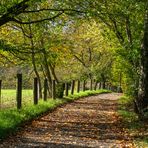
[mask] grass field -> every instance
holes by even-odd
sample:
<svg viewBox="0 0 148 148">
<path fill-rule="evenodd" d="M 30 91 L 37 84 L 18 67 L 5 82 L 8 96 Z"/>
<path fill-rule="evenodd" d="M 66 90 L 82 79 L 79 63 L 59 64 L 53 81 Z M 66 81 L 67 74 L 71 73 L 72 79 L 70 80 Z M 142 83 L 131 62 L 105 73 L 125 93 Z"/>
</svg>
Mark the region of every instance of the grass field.
<svg viewBox="0 0 148 148">
<path fill-rule="evenodd" d="M 16 90 L 14 89 L 2 89 L 1 94 L 0 105 L 0 109 L 16 108 Z M 29 104 L 33 104 L 33 90 L 29 89 L 31 90 L 24 89 L 26 90 L 22 90 L 22 107 L 24 107 L 28 105 Z M 89 94 L 93 93 L 96 93 L 98 91 L 88 91 L 79 93 L 76 93 L 76 91 L 73 93 L 76 95 L 68 95 L 71 97 L 81 97 L 81 95 L 86 94 L 86 92 L 90 93 L 89 92 L 91 93 Z M 102 92 L 103 90 L 98 90 L 99 93 L 100 91 Z"/>
<path fill-rule="evenodd" d="M 16 90 L 12 89 L 2 89 L 1 93 L 1 97 L 0 104 L 1 108 L 9 108 L 16 107 Z M 33 90 L 23 90 L 22 93 L 22 105 L 24 105 L 28 103 L 33 103 Z"/>
</svg>

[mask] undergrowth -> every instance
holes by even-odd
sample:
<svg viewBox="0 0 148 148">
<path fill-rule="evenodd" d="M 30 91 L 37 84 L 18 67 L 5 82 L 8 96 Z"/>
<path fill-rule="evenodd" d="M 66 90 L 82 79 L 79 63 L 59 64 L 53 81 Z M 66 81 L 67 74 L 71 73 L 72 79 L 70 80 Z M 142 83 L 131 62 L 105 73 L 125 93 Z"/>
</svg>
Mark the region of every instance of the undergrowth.
<svg viewBox="0 0 148 148">
<path fill-rule="evenodd" d="M 148 122 L 146 121 L 141 121 L 139 120 L 137 115 L 134 111 L 133 100 L 131 97 L 125 96 L 123 96 L 119 99 L 118 104 L 119 104 L 118 113 L 120 115 L 122 122 L 122 123 L 125 128 L 130 134 L 130 135 L 132 138 L 135 145 L 135 147 L 140 148 L 144 148 L 148 147 L 148 137 L 147 139 L 148 135 Z"/>
<path fill-rule="evenodd" d="M 97 94 L 106 93 L 111 92 L 107 90 L 99 90 L 95 91 L 88 91 L 77 93 L 73 94 L 75 95 L 70 95 L 67 97 L 62 98 L 64 99 L 58 99 L 58 98 L 54 100 L 52 99 L 48 99 L 46 102 L 40 99 L 38 105 L 34 105 L 30 104 L 23 108 L 19 110 L 15 109 L 11 109 L 1 110 L 0 113 L 0 139 L 6 138 L 9 135 L 18 131 L 21 126 L 29 121 L 30 121 L 40 116 L 44 113 L 51 111 L 57 107 L 63 104 L 74 101 L 75 100 L 84 97 Z"/>
</svg>

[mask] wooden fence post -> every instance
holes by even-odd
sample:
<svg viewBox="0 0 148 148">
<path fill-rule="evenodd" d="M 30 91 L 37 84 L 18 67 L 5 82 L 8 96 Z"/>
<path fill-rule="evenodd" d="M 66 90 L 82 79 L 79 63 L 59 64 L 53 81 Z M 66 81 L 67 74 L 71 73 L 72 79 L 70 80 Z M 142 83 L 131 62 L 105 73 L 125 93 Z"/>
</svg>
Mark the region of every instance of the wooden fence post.
<svg viewBox="0 0 148 148">
<path fill-rule="evenodd" d="M 73 96 L 74 92 L 75 82 L 75 80 L 72 81 L 71 89 L 71 93 Z"/>
<path fill-rule="evenodd" d="M 97 90 L 98 81 L 95 81 L 94 91 L 95 90 Z"/>
<path fill-rule="evenodd" d="M 85 91 L 85 83 L 86 83 L 84 79 L 83 84 L 83 91 Z"/>
<path fill-rule="evenodd" d="M 90 90 L 92 90 L 93 81 L 94 80 L 90 79 Z"/>
<path fill-rule="evenodd" d="M 38 77 L 34 78 L 34 105 L 37 105 L 38 103 L 38 78 L 36 78 Z"/>
<path fill-rule="evenodd" d="M 77 85 L 77 93 L 81 92 L 80 91 L 80 80 L 76 81 L 78 82 Z"/>
<path fill-rule="evenodd" d="M 1 102 L 2 104 L 1 95 L 2 84 L 2 80 L 0 80 L 0 109 L 1 107 Z"/>
<path fill-rule="evenodd" d="M 47 78 L 45 78 L 44 83 L 44 101 L 47 101 L 47 89 L 48 85 Z"/>
<path fill-rule="evenodd" d="M 22 74 L 17 74 L 17 90 L 16 95 L 17 105 L 17 109 L 21 109 L 22 105 Z"/>
<path fill-rule="evenodd" d="M 65 96 L 68 96 L 68 91 L 69 87 L 68 83 L 65 83 Z"/>
<path fill-rule="evenodd" d="M 56 97 L 56 89 L 55 84 L 55 80 L 52 80 L 52 99 L 55 99 Z"/>
</svg>

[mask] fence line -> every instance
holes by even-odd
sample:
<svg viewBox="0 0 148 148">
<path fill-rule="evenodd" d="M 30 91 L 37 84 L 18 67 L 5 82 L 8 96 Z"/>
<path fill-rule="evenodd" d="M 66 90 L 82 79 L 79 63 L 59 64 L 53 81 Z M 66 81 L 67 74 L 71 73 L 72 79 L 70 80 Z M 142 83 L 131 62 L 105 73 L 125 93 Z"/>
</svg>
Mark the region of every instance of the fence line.
<svg viewBox="0 0 148 148">
<path fill-rule="evenodd" d="M 29 94 L 30 96 L 27 96 L 26 99 L 22 98 L 26 95 L 25 92 L 25 90 L 23 90 L 23 81 L 22 74 L 17 74 L 17 82 L 16 91 L 14 90 L 10 90 L 14 93 L 13 96 L 13 101 L 12 99 L 8 99 L 6 102 L 4 98 L 4 104 L 3 101 L 3 92 L 7 93 L 7 90 L 3 90 L 2 87 L 2 80 L 0 80 L 0 109 L 4 109 L 8 107 L 8 108 L 13 106 L 14 105 L 17 109 L 21 109 L 22 107 L 22 103 L 28 104 L 27 103 L 32 100 L 33 104 L 38 104 L 39 98 L 39 89 L 38 78 L 34 78 L 33 85 L 33 90 L 29 91 L 27 91 L 26 89 L 27 95 Z M 71 95 L 72 94 L 73 95 L 75 91 L 78 93 L 81 91 L 90 90 L 96 90 L 98 87 L 98 83 L 101 88 L 101 83 L 99 83 L 98 82 L 91 79 L 90 80 L 88 84 L 86 80 L 81 81 L 79 80 L 76 81 L 74 80 L 71 81 L 71 86 L 70 83 L 66 82 L 64 86 L 66 87 L 64 88 L 63 89 L 63 84 L 60 84 L 60 90 L 62 87 L 63 91 L 65 90 L 65 92 L 62 92 L 65 96 L 69 96 L 69 90 Z M 58 88 L 59 82 L 57 85 L 55 80 L 52 80 L 52 92 L 51 90 L 52 99 L 56 99 L 57 97 L 57 92 L 59 88 L 59 86 Z M 45 101 L 47 101 L 48 95 L 48 82 L 47 78 L 44 79 L 43 96 L 44 96 L 43 99 Z M 109 89 L 112 86 L 108 86 Z M 32 99 L 27 99 L 30 98 Z M 5 96 L 4 97 L 5 99 Z"/>
<path fill-rule="evenodd" d="M 67 83 L 65 83 L 65 96 L 69 96 L 68 95 L 69 84 Z"/>
<path fill-rule="evenodd" d="M 38 89 L 39 91 L 38 86 L 38 78 L 36 78 L 38 77 L 34 78 L 34 88 L 33 93 L 34 91 L 33 95 L 34 93 L 34 104 L 37 105 L 38 103 Z"/>
<path fill-rule="evenodd" d="M 85 87 L 86 81 L 84 79 L 83 84 L 83 91 L 85 91 Z"/>
<path fill-rule="evenodd" d="M 72 96 L 74 93 L 75 81 L 76 80 L 72 80 L 71 91 Z"/>
<path fill-rule="evenodd" d="M 21 109 L 22 105 L 22 74 L 17 74 L 17 86 L 16 95 L 17 105 L 17 109 Z"/>
<path fill-rule="evenodd" d="M 55 81 L 56 80 L 52 80 L 52 99 L 55 99 L 56 97 L 56 89 L 55 84 L 56 86 Z"/>
<path fill-rule="evenodd" d="M 77 93 L 81 92 L 80 91 L 80 80 L 78 80 L 77 83 Z"/>
<path fill-rule="evenodd" d="M 47 101 L 47 95 L 48 83 L 47 78 L 45 78 L 44 83 L 44 101 Z"/>
</svg>

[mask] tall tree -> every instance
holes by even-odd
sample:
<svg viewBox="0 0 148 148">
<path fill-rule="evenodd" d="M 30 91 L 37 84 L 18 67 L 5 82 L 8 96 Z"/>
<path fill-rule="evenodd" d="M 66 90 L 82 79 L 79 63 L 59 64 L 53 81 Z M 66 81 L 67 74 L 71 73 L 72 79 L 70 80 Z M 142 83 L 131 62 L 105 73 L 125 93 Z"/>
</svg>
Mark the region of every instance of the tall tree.
<svg viewBox="0 0 148 148">
<path fill-rule="evenodd" d="M 147 0 L 145 12 L 144 27 L 144 33 L 142 43 L 141 49 L 140 66 L 141 73 L 140 74 L 140 79 L 138 95 L 138 99 L 136 103 L 140 113 L 143 114 L 143 112 L 142 112 L 145 107 L 148 107 L 148 2 Z"/>
</svg>

